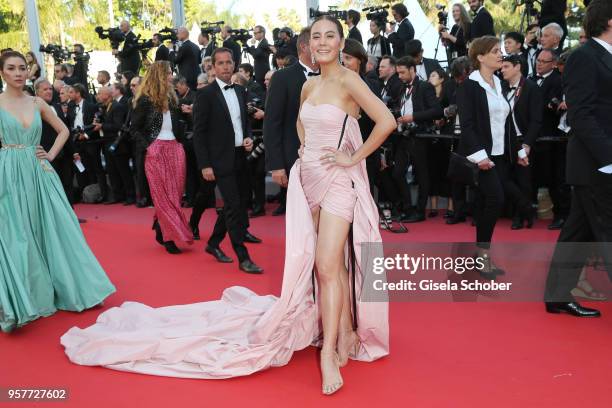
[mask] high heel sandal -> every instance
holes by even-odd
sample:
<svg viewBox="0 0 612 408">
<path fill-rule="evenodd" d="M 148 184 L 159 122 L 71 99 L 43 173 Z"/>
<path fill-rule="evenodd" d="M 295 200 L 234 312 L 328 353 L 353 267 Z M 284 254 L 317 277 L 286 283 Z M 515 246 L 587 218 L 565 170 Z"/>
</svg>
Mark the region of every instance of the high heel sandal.
<svg viewBox="0 0 612 408">
<path fill-rule="evenodd" d="M 338 391 L 343 385 L 343 381 L 341 376 L 339 373 L 340 381 L 329 385 L 322 385 L 322 393 L 325 395 L 331 395 Z M 320 354 L 321 361 L 324 356 L 332 357 L 332 360 L 337 364 L 339 370 L 339 357 L 336 351 L 329 352 L 325 352 L 321 351 Z M 322 367 L 322 361 L 321 364 Z"/>
<path fill-rule="evenodd" d="M 342 353 L 338 353 L 339 363 L 340 367 L 344 367 L 348 363 L 348 359 L 351 358 L 355 359 L 359 351 L 361 344 L 360 338 L 355 331 L 350 331 L 352 339 L 347 348 L 346 356 Z"/>
</svg>

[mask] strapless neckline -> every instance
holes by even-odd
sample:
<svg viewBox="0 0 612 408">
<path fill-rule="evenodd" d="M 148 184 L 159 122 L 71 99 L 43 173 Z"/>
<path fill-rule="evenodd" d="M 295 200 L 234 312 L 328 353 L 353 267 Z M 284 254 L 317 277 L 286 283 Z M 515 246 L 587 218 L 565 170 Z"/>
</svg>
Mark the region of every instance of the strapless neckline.
<svg viewBox="0 0 612 408">
<path fill-rule="evenodd" d="M 304 101 L 304 104 L 307 104 L 314 108 L 325 106 L 329 106 L 332 107 L 348 116 L 350 118 L 356 121 L 357 123 L 358 119 L 353 116 L 349 114 L 341 108 L 336 105 L 329 103 L 327 103 L 313 104 L 307 101 Z"/>
</svg>

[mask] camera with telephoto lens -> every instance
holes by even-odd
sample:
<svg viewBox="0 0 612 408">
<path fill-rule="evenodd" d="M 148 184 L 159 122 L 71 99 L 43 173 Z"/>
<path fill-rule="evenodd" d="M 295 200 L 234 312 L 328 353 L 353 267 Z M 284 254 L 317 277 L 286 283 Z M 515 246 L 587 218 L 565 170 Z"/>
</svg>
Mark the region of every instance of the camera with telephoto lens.
<svg viewBox="0 0 612 408">
<path fill-rule="evenodd" d="M 245 29 L 233 29 L 228 31 L 233 41 L 240 42 L 244 45 L 246 45 L 249 39 L 253 38 L 253 36 L 249 32 L 253 30 Z"/>
<path fill-rule="evenodd" d="M 247 103 L 247 111 L 249 115 L 253 115 L 258 109 L 263 111 L 264 104 L 263 106 L 263 102 L 260 98 L 254 97 L 256 98 L 252 98 L 252 100 Z"/>
<path fill-rule="evenodd" d="M 309 12 L 310 18 L 315 19 L 324 15 L 327 15 L 335 18 L 341 21 L 346 21 L 348 17 L 348 10 L 338 10 L 336 6 L 329 6 L 329 11 L 321 11 L 310 8 L 310 14 Z"/>
<path fill-rule="evenodd" d="M 79 141 L 78 139 L 79 135 L 83 134 L 93 129 L 95 126 L 94 124 L 90 124 L 83 127 L 78 126 L 70 131 L 70 137 L 71 135 L 73 141 L 77 142 Z"/>
<path fill-rule="evenodd" d="M 253 145 L 254 147 L 250 154 L 246 157 L 247 161 L 253 161 L 257 159 L 263 154 L 265 150 L 265 146 L 263 142 L 263 136 L 258 136 L 253 138 Z"/>
<path fill-rule="evenodd" d="M 123 140 L 129 138 L 129 125 L 126 123 L 124 123 L 121 128 L 115 141 L 109 146 L 109 151 L 114 154 L 118 146 L 121 142 Z"/>
<path fill-rule="evenodd" d="M 225 22 L 224 21 L 212 22 L 205 21 L 201 23 L 201 33 L 204 35 L 208 35 L 210 36 L 221 33 L 221 26 L 225 24 Z"/>
<path fill-rule="evenodd" d="M 387 20 L 389 15 L 388 11 L 389 5 L 367 7 L 362 10 L 366 13 L 366 19 L 370 21 L 378 21 L 386 23 L 389 21 Z"/>
<path fill-rule="evenodd" d="M 70 58 L 71 54 L 72 54 L 69 50 L 65 48 L 60 45 L 52 44 L 45 45 L 47 46 L 41 45 L 39 51 L 44 53 L 51 54 L 56 64 L 62 63 Z"/>
<path fill-rule="evenodd" d="M 559 110 L 559 107 L 562 101 L 560 99 L 555 97 L 556 98 L 552 98 L 549 104 L 549 107 L 553 110 Z"/>
<path fill-rule="evenodd" d="M 125 36 L 123 32 L 117 27 L 113 27 L 105 29 L 101 26 L 95 27 L 95 32 L 97 33 L 99 38 L 103 40 L 109 39 L 112 49 L 118 49 L 120 43 L 121 43 L 125 40 Z"/>
</svg>

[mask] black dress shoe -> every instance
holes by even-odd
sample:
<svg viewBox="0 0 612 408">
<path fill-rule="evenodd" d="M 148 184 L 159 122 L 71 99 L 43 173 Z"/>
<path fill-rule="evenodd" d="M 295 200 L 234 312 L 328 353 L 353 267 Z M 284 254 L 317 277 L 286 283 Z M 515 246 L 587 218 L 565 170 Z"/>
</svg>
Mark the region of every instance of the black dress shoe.
<svg viewBox="0 0 612 408">
<path fill-rule="evenodd" d="M 239 266 L 240 270 L 241 270 L 247 273 L 254 274 L 261 274 L 263 271 L 263 269 L 254 263 L 249 259 L 242 261 Z"/>
<path fill-rule="evenodd" d="M 518 230 L 523 228 L 523 222 L 522 218 L 517 216 L 513 218 L 511 228 L 513 230 Z"/>
<path fill-rule="evenodd" d="M 579 317 L 600 317 L 601 315 L 599 310 L 583 307 L 577 302 L 567 302 L 563 303 L 555 302 L 546 302 L 546 310 L 548 313 L 552 313 L 556 314 L 561 313 L 567 313 L 574 316 Z"/>
<path fill-rule="evenodd" d="M 443 218 L 448 219 L 453 218 L 455 216 L 455 212 L 452 210 L 447 210 L 443 217 Z"/>
<path fill-rule="evenodd" d="M 565 222 L 565 219 L 560 218 L 560 219 L 553 220 L 553 221 L 548 227 L 549 230 L 560 230 L 563 226 Z"/>
<path fill-rule="evenodd" d="M 272 213 L 273 216 L 277 216 L 284 215 L 286 211 L 285 205 L 279 205 Z"/>
<path fill-rule="evenodd" d="M 533 227 L 536 216 L 535 211 L 531 211 L 533 212 L 528 216 L 526 218 L 526 227 L 527 229 L 531 229 Z"/>
<path fill-rule="evenodd" d="M 424 215 L 425 214 L 418 213 L 414 213 L 409 216 L 405 218 L 402 219 L 402 222 L 405 223 L 415 223 L 425 221 L 426 219 Z"/>
<path fill-rule="evenodd" d="M 216 248 L 209 245 L 207 245 L 204 251 L 214 256 L 217 261 L 223 263 L 230 263 L 234 261 L 224 253 L 220 248 Z"/>
<path fill-rule="evenodd" d="M 125 206 L 129 206 L 135 204 L 135 200 L 133 199 L 128 199 L 122 204 Z"/>
<path fill-rule="evenodd" d="M 262 241 L 262 240 L 256 237 L 247 231 L 245 235 L 244 241 L 248 243 L 261 243 Z"/>
<path fill-rule="evenodd" d="M 167 241 L 163 243 L 163 244 L 167 252 L 171 254 L 179 254 L 183 252 L 178 248 L 174 242 L 175 241 Z"/>
<path fill-rule="evenodd" d="M 466 217 L 464 216 L 460 216 L 454 215 L 456 216 L 451 217 L 446 220 L 446 224 L 449 225 L 454 225 L 460 223 L 462 223 L 466 221 Z"/>
<path fill-rule="evenodd" d="M 255 207 L 251 212 L 249 215 L 249 218 L 253 218 L 263 216 L 265 215 L 265 212 L 263 208 L 261 207 Z"/>
</svg>

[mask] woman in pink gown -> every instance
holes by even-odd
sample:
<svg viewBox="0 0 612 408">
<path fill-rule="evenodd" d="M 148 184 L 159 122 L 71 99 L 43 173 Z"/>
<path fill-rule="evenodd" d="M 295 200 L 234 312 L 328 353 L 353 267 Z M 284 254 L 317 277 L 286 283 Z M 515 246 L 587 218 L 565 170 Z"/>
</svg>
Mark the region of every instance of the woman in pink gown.
<svg viewBox="0 0 612 408">
<path fill-rule="evenodd" d="M 366 252 L 363 260 L 361 243 L 380 243 L 378 211 L 370 193 L 364 159 L 378 147 L 396 126 L 393 117 L 357 74 L 342 67 L 339 62 L 340 51 L 344 43 L 341 24 L 336 20 L 325 15 L 313 23 L 310 45 L 313 56 L 321 66 L 321 76 L 304 84 L 298 130 L 302 144 L 301 153 L 290 174 L 287 198 L 285 263 L 281 297 L 258 295 L 244 287 L 229 287 L 220 300 L 187 305 L 152 308 L 139 303 L 127 302 L 100 315 L 95 324 L 85 329 L 73 328 L 63 335 L 61 341 L 71 362 L 84 365 L 101 365 L 118 370 L 165 376 L 216 379 L 247 375 L 270 367 L 286 365 L 295 351 L 314 345 L 321 347 L 322 390 L 325 395 L 335 393 L 343 384 L 340 369 L 348 360 L 373 361 L 389 353 L 388 303 L 384 302 L 368 302 L 361 299 L 362 288 L 373 278 L 364 271 L 372 255 Z M 377 123 L 370 136 L 364 144 L 356 118 L 361 108 Z M 316 282 L 312 277 L 316 268 Z"/>
</svg>

